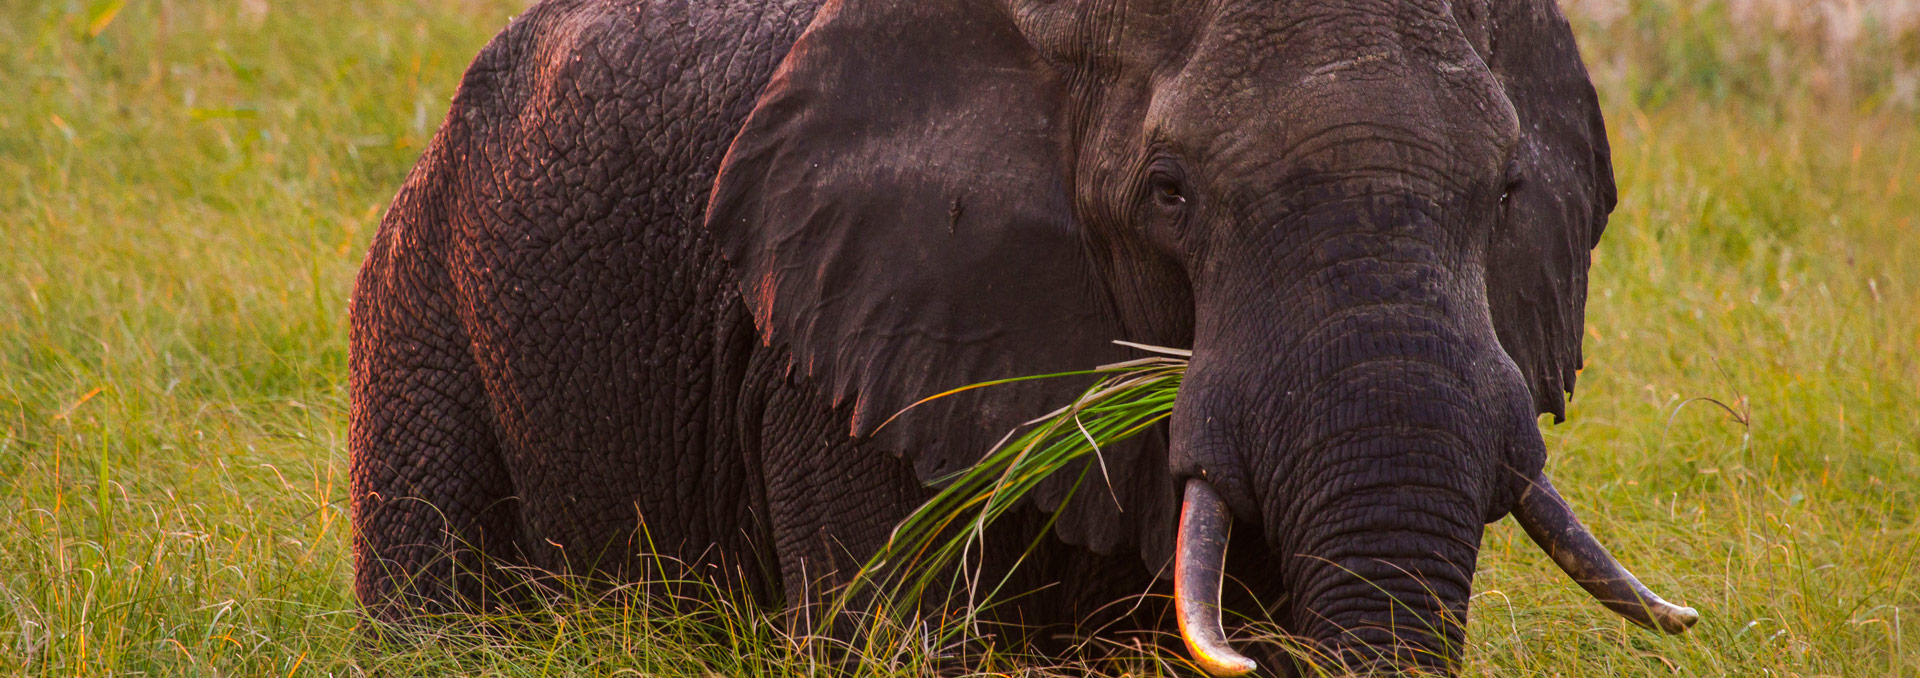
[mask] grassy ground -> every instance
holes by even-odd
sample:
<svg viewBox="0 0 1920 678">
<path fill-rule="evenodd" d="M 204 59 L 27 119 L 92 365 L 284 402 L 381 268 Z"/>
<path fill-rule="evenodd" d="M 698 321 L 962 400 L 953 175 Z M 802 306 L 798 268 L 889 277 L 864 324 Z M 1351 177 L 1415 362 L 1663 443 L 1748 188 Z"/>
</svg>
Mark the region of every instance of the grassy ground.
<svg viewBox="0 0 1920 678">
<path fill-rule="evenodd" d="M 0 0 L 0 675 L 614 674 L 621 671 L 768 676 L 804 670 L 801 656 L 748 610 L 723 607 L 677 618 L 627 606 L 546 609 L 512 640 L 457 632 L 416 646 L 372 652 L 358 645 L 346 553 L 344 308 L 349 282 L 384 205 L 437 123 L 462 66 L 520 4 L 509 0 L 360 3 Z M 1694 633 L 1670 639 L 1632 630 L 1580 594 L 1508 523 L 1490 529 L 1476 587 L 1468 675 L 1920 675 L 1920 529 L 1915 526 L 1920 454 L 1920 265 L 1920 132 L 1911 98 L 1920 49 L 1910 0 L 1827 3 L 1811 24 L 1762 0 L 1719 3 L 1573 3 L 1609 110 L 1623 201 L 1596 256 L 1587 365 L 1569 423 L 1548 431 L 1558 483 L 1607 542 L 1655 588 L 1707 615 Z M 875 670 L 911 670 L 908 651 Z"/>
</svg>

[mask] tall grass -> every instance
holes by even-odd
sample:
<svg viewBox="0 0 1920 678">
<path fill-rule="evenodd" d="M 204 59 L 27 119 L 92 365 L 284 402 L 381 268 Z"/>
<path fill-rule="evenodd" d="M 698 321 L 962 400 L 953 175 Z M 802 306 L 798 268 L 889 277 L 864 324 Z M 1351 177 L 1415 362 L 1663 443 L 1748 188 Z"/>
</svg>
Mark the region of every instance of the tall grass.
<svg viewBox="0 0 1920 678">
<path fill-rule="evenodd" d="M 366 646 L 348 589 L 344 469 L 344 308 L 349 282 L 384 205 L 439 120 L 465 62 L 522 4 L 508 0 L 341 4 L 164 0 L 0 0 L 0 675 L 549 675 L 629 673 L 783 675 L 807 671 L 814 649 L 777 631 L 767 612 L 725 602 L 667 614 L 639 603 L 564 592 L 507 635 L 457 624 L 411 645 Z M 1908 1 L 1820 4 L 1859 14 L 1859 37 L 1837 42 L 1831 20 L 1736 9 L 1776 5 L 1649 0 L 1598 13 L 1584 0 L 1571 5 L 1609 113 L 1623 202 L 1595 256 L 1585 372 L 1567 424 L 1547 429 L 1557 483 L 1600 535 L 1650 584 L 1707 615 L 1693 633 L 1672 639 L 1634 631 L 1584 597 L 1509 524 L 1488 530 L 1470 625 L 1469 675 L 1920 675 L 1920 584 L 1914 581 L 1920 424 L 1912 406 L 1920 380 L 1920 132 L 1900 93 L 1916 62 Z M 898 628 L 859 659 L 868 675 L 916 674 L 944 652 L 922 629 Z M 1179 653 L 1134 646 L 1099 671 L 1167 674 Z M 1009 669 L 1019 657 L 988 657 L 985 667 Z M 1729 403 L 1740 420 L 1693 397 Z"/>
<path fill-rule="evenodd" d="M 312 675 L 383 666 L 385 659 L 350 657 L 357 620 L 347 590 L 344 445 L 345 292 L 382 207 L 443 114 L 454 76 L 514 7 L 506 2 L 299 8 L 261 2 L 54 2 L 0 0 L 0 457 L 0 674 L 62 675 L 129 674 Z"/>
</svg>

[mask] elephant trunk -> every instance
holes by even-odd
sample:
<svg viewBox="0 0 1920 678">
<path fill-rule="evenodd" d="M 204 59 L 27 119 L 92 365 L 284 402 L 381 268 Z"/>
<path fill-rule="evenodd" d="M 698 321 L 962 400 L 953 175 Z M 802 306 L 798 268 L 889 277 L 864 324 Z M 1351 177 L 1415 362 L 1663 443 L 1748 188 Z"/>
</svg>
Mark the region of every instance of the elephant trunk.
<svg viewBox="0 0 1920 678">
<path fill-rule="evenodd" d="M 1320 511 L 1341 527 L 1319 531 L 1294 549 L 1294 575 L 1287 577 L 1294 599 L 1288 616 L 1299 635 L 1312 642 L 1318 656 L 1303 657 L 1309 664 L 1367 675 L 1396 675 L 1414 668 L 1446 675 L 1461 655 L 1465 639 L 1465 621 L 1482 526 L 1467 512 L 1439 510 L 1419 499 L 1420 489 L 1412 488 L 1399 498 L 1380 493 L 1358 496 Z"/>
<path fill-rule="evenodd" d="M 1176 568 L 1181 630 L 1201 667 L 1224 676 L 1252 666 L 1225 644 L 1218 620 L 1219 573 L 1229 514 L 1260 532 L 1266 553 L 1236 555 L 1231 575 L 1269 605 L 1284 629 L 1324 654 L 1309 663 L 1363 674 L 1425 669 L 1447 674 L 1462 653 L 1471 583 L 1486 522 L 1507 512 L 1544 460 L 1527 385 L 1495 335 L 1479 269 L 1459 263 L 1472 254 L 1450 231 L 1446 206 L 1414 196 L 1361 194 L 1299 209 L 1277 220 L 1262 247 L 1242 249 L 1195 282 L 1194 356 L 1173 414 L 1169 459 L 1174 475 L 1187 481 Z M 1567 525 L 1558 519 L 1544 493 L 1535 497 L 1541 524 Z M 1573 557 L 1591 552 L 1568 540 L 1560 549 Z"/>
<path fill-rule="evenodd" d="M 1262 532 L 1266 553 L 1236 556 L 1233 577 L 1252 588 L 1286 595 L 1275 620 L 1326 654 L 1311 663 L 1361 672 L 1447 667 L 1460 656 L 1471 579 L 1490 502 L 1495 450 L 1505 448 L 1504 427 L 1481 404 L 1498 399 L 1518 401 L 1520 393 L 1503 393 L 1461 372 L 1475 361 L 1457 355 L 1433 357 L 1354 350 L 1337 363 L 1268 362 L 1269 371 L 1244 369 L 1252 360 L 1231 360 L 1231 372 L 1199 352 L 1175 412 L 1175 457 L 1187 479 L 1174 567 L 1179 627 L 1196 663 L 1216 677 L 1251 671 L 1253 664 L 1226 644 L 1219 621 L 1220 573 L 1230 521 L 1228 506 Z M 1400 320 L 1367 319 L 1343 336 L 1398 338 L 1410 349 L 1457 346 L 1432 325 Z"/>
</svg>

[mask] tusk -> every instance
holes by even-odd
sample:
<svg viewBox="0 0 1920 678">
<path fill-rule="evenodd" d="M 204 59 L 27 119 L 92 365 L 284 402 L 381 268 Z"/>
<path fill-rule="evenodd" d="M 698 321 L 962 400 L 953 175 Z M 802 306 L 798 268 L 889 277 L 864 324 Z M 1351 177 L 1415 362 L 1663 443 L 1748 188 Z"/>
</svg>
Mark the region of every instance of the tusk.
<svg viewBox="0 0 1920 678">
<path fill-rule="evenodd" d="M 1226 548 L 1231 518 L 1222 499 L 1204 480 L 1194 478 L 1186 483 L 1179 528 L 1175 561 L 1175 600 L 1179 630 L 1195 662 L 1209 674 L 1219 678 L 1244 675 L 1256 669 L 1255 661 L 1234 651 L 1227 642 L 1221 619 L 1220 604 Z"/>
<path fill-rule="evenodd" d="M 1699 620 L 1696 609 L 1672 604 L 1650 591 L 1615 559 L 1580 522 L 1543 473 L 1533 479 L 1513 512 L 1515 519 L 1539 547 L 1548 554 L 1565 573 L 1605 606 L 1640 626 L 1673 634 L 1682 633 Z"/>
</svg>

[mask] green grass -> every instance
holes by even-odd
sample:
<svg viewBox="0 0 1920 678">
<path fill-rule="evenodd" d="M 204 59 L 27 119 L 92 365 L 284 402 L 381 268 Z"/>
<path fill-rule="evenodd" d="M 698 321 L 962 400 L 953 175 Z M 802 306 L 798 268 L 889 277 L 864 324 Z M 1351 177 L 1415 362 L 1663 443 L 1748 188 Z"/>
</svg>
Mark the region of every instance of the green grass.
<svg viewBox="0 0 1920 678">
<path fill-rule="evenodd" d="M 973 571 L 955 568 L 995 522 L 1044 480 L 1092 454 L 1097 464 L 1084 466 L 1069 493 L 1078 491 L 1094 468 L 1100 472 L 1094 484 L 1112 485 L 1101 449 L 1141 434 L 1169 418 L 1192 351 L 1115 342 L 1149 352 L 1151 356 L 1098 367 L 1091 370 L 1009 378 L 965 386 L 928 397 L 907 408 L 969 390 L 1039 379 L 1093 376 L 1097 379 L 1072 402 L 1026 423 L 972 465 L 933 482 L 941 491 L 897 526 L 886 544 L 866 562 L 853 585 L 842 589 L 842 597 L 858 593 L 869 580 L 888 583 L 891 599 L 918 600 L 938 580 Z M 1006 599 L 1003 583 L 981 582 L 968 577 L 961 583 L 971 600 L 982 602 Z"/>
<path fill-rule="evenodd" d="M 811 651 L 769 630 L 762 611 L 722 603 L 689 612 L 572 596 L 513 621 L 514 634 L 482 633 L 459 623 L 415 645 L 377 649 L 362 644 L 347 581 L 344 298 L 384 204 L 437 124 L 464 63 L 521 3 L 505 0 L 341 4 L 151 0 L 0 0 L 0 675 L 548 675 L 638 673 L 777 675 L 804 672 Z M 1584 0 L 1576 13 L 1608 110 L 1623 201 L 1598 252 L 1590 305 L 1589 362 L 1567 424 L 1547 429 L 1556 482 L 1605 541 L 1654 588 L 1706 615 L 1694 631 L 1672 639 L 1634 630 L 1585 598 L 1509 523 L 1490 528 L 1476 584 L 1468 676 L 1919 675 L 1920 414 L 1920 131 L 1909 92 L 1920 56 L 1905 0 L 1841 2 L 1882 12 L 1841 42 L 1830 23 L 1750 18 L 1758 0 L 1721 4 L 1647 0 L 1610 15 L 1598 0 Z M 924 630 L 907 627 L 864 652 L 871 674 L 913 673 L 934 650 Z M 1180 657 L 1129 649 L 1102 670 L 1162 673 Z"/>
</svg>

